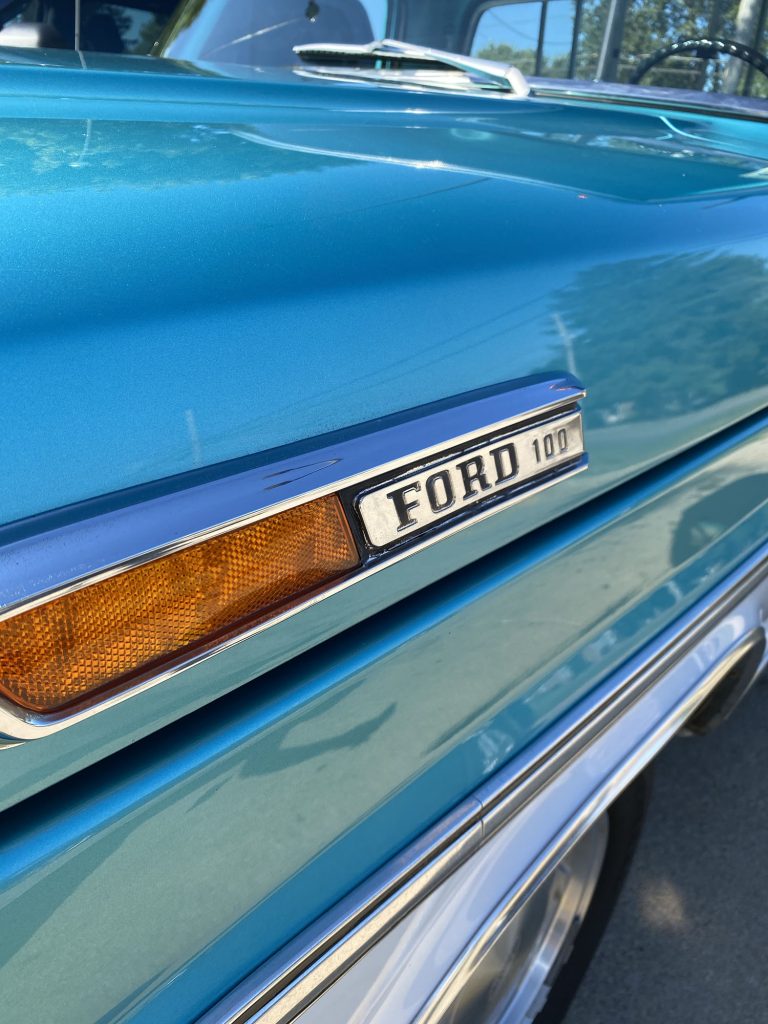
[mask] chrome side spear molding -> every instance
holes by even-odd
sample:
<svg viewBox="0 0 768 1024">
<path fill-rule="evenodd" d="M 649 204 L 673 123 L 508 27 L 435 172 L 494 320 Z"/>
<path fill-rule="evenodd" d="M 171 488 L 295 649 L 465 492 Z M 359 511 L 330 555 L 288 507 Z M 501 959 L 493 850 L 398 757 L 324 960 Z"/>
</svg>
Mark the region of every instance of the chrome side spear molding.
<svg viewBox="0 0 768 1024">
<path fill-rule="evenodd" d="M 464 78 L 464 89 L 467 85 L 495 89 L 523 97 L 529 95 L 530 88 L 523 74 L 514 66 L 385 38 L 368 44 L 347 44 L 343 43 L 309 44 L 294 46 L 294 51 L 301 59 L 311 65 L 315 73 L 422 85 L 434 88 L 457 88 L 457 76 L 449 72 L 459 72 Z"/>
</svg>

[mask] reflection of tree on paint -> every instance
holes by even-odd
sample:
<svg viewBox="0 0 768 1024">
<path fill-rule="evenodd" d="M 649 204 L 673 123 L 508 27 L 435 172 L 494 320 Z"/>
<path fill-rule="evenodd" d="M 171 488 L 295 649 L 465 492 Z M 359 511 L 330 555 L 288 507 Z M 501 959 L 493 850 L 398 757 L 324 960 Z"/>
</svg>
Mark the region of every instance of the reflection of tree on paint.
<svg viewBox="0 0 768 1024">
<path fill-rule="evenodd" d="M 571 286 L 556 294 L 554 314 L 565 329 L 571 360 L 579 376 L 590 387 L 590 402 L 585 405 L 585 417 L 598 415 L 603 422 L 615 412 L 615 419 L 649 419 L 687 413 L 737 393 L 768 385 L 768 348 L 764 343 L 764 326 L 768 320 L 768 268 L 763 260 L 753 255 L 707 255 L 632 260 L 595 267 L 580 273 Z M 560 351 L 551 365 L 562 368 L 569 353 Z M 561 339 L 564 333 L 553 326 L 553 332 Z"/>
<path fill-rule="evenodd" d="M 45 192 L 47 181 L 56 192 L 72 188 L 113 188 L 117 187 L 156 188 L 179 184 L 256 179 L 343 164 L 344 158 L 317 153 L 290 152 L 262 145 L 238 133 L 239 126 L 218 125 L 210 126 L 178 123 L 126 122 L 117 126 L 111 122 L 8 119 L 0 123 L 0 158 L 4 173 L 0 185 L 0 193 Z"/>
<path fill-rule="evenodd" d="M 153 14 L 147 11 L 115 4 L 99 4 L 96 9 L 97 13 L 109 14 L 114 21 L 124 46 L 124 53 L 145 54 L 149 52 L 161 33 L 162 29 L 169 17 L 165 14 Z"/>
</svg>

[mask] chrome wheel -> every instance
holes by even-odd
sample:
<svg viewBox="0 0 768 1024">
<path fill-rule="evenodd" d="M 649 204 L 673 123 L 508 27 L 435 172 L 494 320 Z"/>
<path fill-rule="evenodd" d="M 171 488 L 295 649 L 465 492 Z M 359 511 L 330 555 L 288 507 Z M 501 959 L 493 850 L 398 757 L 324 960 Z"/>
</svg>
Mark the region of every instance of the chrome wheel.
<svg viewBox="0 0 768 1024">
<path fill-rule="evenodd" d="M 605 856 L 609 830 L 607 814 L 603 814 L 539 886 L 521 907 L 513 912 L 505 907 L 475 939 L 445 985 L 419 1018 L 419 1024 L 523 1024 L 533 1021 L 545 1002 L 558 969 L 566 959 L 594 894 Z"/>
</svg>

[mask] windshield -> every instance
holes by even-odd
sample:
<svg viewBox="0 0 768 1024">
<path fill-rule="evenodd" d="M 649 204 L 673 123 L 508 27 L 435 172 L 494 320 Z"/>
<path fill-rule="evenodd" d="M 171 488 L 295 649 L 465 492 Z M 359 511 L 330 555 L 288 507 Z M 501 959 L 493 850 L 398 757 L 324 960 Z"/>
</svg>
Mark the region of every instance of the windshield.
<svg viewBox="0 0 768 1024">
<path fill-rule="evenodd" d="M 0 0 L 0 45 L 77 48 L 85 51 L 144 54 L 187 60 L 256 67 L 295 66 L 294 45 L 331 42 L 357 45 L 387 36 L 419 45 L 513 64 L 527 75 L 545 78 L 627 83 L 768 98 L 768 0 L 696 0 L 685 5 L 663 0 L 383 0 L 134 0 L 126 4 L 73 0 Z"/>
</svg>

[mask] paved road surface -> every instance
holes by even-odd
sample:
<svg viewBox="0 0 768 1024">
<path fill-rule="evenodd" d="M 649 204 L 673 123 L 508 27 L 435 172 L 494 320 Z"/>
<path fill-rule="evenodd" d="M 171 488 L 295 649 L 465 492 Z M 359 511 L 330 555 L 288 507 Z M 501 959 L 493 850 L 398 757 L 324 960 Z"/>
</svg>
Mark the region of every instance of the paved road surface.
<svg viewBox="0 0 768 1024">
<path fill-rule="evenodd" d="M 566 1020 L 570 1024 L 768 1024 L 768 683 L 760 683 L 723 727 L 707 738 L 675 740 L 656 761 L 654 788 L 644 833 L 620 901 L 596 957 Z"/>
</svg>

